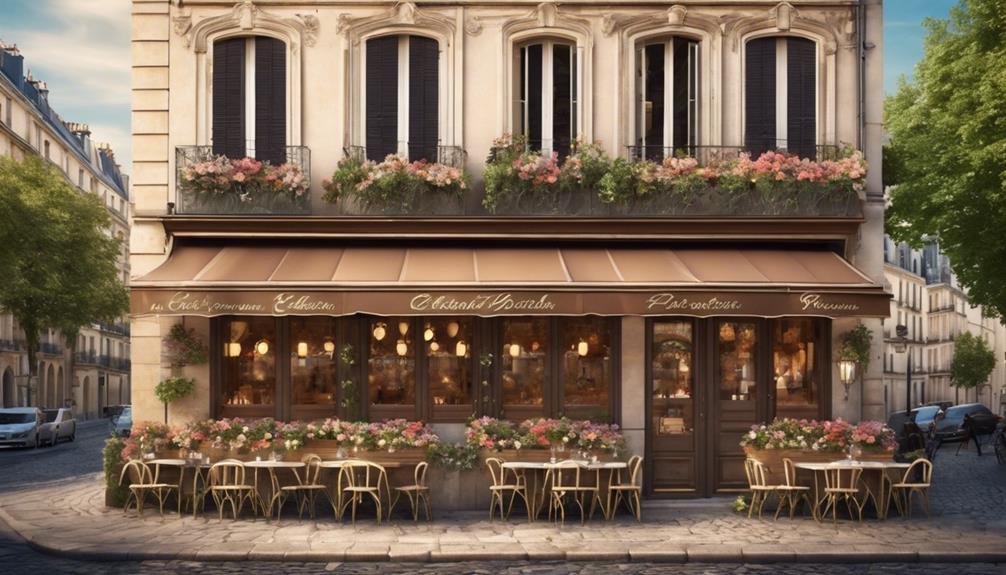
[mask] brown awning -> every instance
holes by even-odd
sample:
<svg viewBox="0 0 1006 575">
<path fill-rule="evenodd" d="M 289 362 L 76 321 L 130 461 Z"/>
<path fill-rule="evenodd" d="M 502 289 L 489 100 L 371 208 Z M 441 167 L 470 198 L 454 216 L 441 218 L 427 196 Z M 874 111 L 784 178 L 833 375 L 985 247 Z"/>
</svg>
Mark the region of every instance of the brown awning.
<svg viewBox="0 0 1006 575">
<path fill-rule="evenodd" d="M 132 312 L 137 315 L 345 315 L 361 313 L 384 315 L 656 315 L 739 315 L 772 317 L 785 315 L 887 317 L 889 294 L 833 252 L 768 249 L 535 248 L 379 247 L 340 246 L 328 247 L 268 245 L 179 245 L 164 264 L 132 283 Z"/>
</svg>

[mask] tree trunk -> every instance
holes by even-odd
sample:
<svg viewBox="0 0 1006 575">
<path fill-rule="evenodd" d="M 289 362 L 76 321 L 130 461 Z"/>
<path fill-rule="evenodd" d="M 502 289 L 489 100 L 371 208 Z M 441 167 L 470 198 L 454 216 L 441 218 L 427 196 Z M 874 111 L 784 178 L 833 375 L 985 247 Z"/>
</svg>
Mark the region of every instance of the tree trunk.
<svg viewBox="0 0 1006 575">
<path fill-rule="evenodd" d="M 32 321 L 26 322 L 18 318 L 24 332 L 29 366 L 29 377 L 26 389 L 26 407 L 32 407 L 33 400 L 32 393 L 32 385 L 37 380 L 38 372 L 37 358 L 39 350 L 39 331 Z"/>
</svg>

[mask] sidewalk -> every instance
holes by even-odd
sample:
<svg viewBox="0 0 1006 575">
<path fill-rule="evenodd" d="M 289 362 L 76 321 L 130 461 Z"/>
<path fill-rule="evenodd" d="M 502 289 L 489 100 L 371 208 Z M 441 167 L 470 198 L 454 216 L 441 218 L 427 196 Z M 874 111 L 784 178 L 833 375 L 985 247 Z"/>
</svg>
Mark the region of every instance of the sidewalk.
<svg viewBox="0 0 1006 575">
<path fill-rule="evenodd" d="M 640 525 L 625 514 L 610 524 L 596 517 L 582 528 L 575 519 L 560 529 L 545 521 L 527 525 L 516 512 L 510 522 L 487 522 L 485 512 L 458 513 L 415 524 L 403 518 L 377 526 L 367 513 L 355 528 L 348 522 L 339 525 L 329 515 L 316 521 L 298 520 L 292 505 L 283 520 L 217 520 L 215 513 L 193 518 L 147 511 L 143 517 L 104 507 L 100 479 L 0 495 L 0 517 L 38 549 L 75 558 L 97 560 L 136 559 L 338 561 L 425 561 L 532 560 L 761 563 L 766 562 L 1006 562 L 1006 466 L 996 466 L 994 455 L 977 458 L 972 452 L 955 458 L 949 449 L 939 455 L 932 493 L 934 517 L 927 519 L 921 510 L 908 522 L 895 516 L 885 522 L 867 518 L 862 524 L 841 519 L 837 530 L 830 522 L 818 523 L 808 518 L 750 519 L 729 510 L 729 499 L 678 501 L 649 501 L 644 506 L 644 522 Z"/>
</svg>

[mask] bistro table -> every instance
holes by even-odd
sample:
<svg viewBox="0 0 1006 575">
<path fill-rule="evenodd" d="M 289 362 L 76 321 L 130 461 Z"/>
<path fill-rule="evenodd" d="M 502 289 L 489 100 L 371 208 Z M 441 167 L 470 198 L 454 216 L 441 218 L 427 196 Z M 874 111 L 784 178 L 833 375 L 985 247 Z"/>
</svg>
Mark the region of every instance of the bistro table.
<svg viewBox="0 0 1006 575">
<path fill-rule="evenodd" d="M 197 499 L 197 483 L 199 478 L 200 472 L 199 462 L 193 460 L 177 458 L 159 458 L 145 461 L 146 465 L 154 467 L 154 482 L 159 483 L 161 474 L 161 468 L 165 467 L 178 469 L 177 491 L 177 495 L 179 499 L 179 513 L 181 513 L 181 501 L 183 497 L 182 491 L 184 487 L 186 469 L 193 469 L 194 471 L 192 496 L 193 500 L 193 514 L 195 515 Z"/>
<path fill-rule="evenodd" d="M 322 469 L 334 469 L 340 471 L 348 462 L 362 462 L 373 463 L 385 469 L 397 469 L 409 464 L 404 464 L 400 462 L 384 462 L 380 463 L 372 462 L 362 459 L 346 458 L 348 459 L 327 460 L 322 462 L 318 465 Z M 341 520 L 342 504 L 342 495 L 338 476 L 331 489 L 326 491 L 336 517 Z M 392 495 L 388 478 L 386 471 L 383 475 L 383 487 L 388 499 L 389 506 L 388 513 L 388 518 L 390 521 L 390 503 Z M 378 488 L 380 493 L 381 486 L 379 483 Z"/>
<path fill-rule="evenodd" d="M 605 488 L 607 484 L 601 481 L 601 471 L 608 471 L 610 480 L 610 474 L 616 471 L 627 468 L 627 464 L 621 461 L 605 462 L 593 462 L 572 460 L 552 462 L 511 461 L 502 463 L 503 468 L 512 470 L 524 477 L 527 483 L 529 474 L 533 480 L 533 486 L 526 483 L 529 513 L 529 520 L 534 521 L 540 513 L 541 508 L 546 498 L 548 488 L 547 483 L 551 470 L 557 467 L 562 463 L 575 462 L 583 469 L 595 472 L 595 478 L 597 489 L 594 498 L 601 507 L 606 520 L 610 519 L 612 514 L 610 507 L 610 493 L 606 488 L 604 497 L 601 496 L 601 490 Z"/>
<path fill-rule="evenodd" d="M 815 519 L 820 519 L 819 515 L 820 507 L 823 502 L 822 485 L 823 481 L 822 476 L 827 470 L 840 469 L 861 469 L 863 474 L 860 480 L 867 497 L 873 501 L 879 519 L 886 519 L 890 502 L 891 490 L 887 484 L 892 483 L 889 472 L 907 469 L 911 464 L 891 461 L 867 461 L 839 460 L 830 463 L 812 462 L 802 463 L 798 462 L 794 463 L 795 468 L 812 472 L 814 476 L 814 507 L 812 511 Z"/>
<path fill-rule="evenodd" d="M 271 518 L 272 509 L 277 491 L 280 485 L 276 474 L 278 469 L 290 469 L 296 484 L 301 484 L 299 470 L 306 468 L 306 463 L 299 461 L 283 461 L 267 459 L 244 462 L 245 467 L 254 470 L 254 489 L 256 498 L 260 507 L 267 518 Z M 269 472 L 269 480 L 268 485 L 259 483 L 259 472 L 262 468 Z"/>
</svg>

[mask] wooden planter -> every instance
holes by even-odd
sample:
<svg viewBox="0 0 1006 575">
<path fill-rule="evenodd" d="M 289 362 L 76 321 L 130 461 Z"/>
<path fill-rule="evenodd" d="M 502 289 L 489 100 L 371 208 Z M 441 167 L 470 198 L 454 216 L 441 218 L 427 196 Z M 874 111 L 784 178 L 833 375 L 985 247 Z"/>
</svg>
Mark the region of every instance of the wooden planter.
<svg viewBox="0 0 1006 575">
<path fill-rule="evenodd" d="M 789 458 L 796 463 L 827 463 L 845 459 L 845 453 L 808 450 L 774 449 L 754 449 L 750 447 L 744 447 L 744 451 L 747 456 L 760 462 L 766 467 L 767 479 L 770 484 L 781 484 L 785 482 L 784 467 L 783 459 Z M 878 449 L 874 450 L 864 448 L 860 460 L 867 461 L 893 461 L 893 452 Z"/>
</svg>

